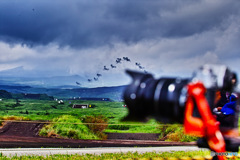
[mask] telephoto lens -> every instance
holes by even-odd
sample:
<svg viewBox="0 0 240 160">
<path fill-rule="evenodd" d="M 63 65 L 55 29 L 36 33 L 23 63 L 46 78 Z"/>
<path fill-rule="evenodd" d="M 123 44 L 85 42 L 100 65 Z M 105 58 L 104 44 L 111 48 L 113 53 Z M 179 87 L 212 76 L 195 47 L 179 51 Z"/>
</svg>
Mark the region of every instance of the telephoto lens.
<svg viewBox="0 0 240 160">
<path fill-rule="evenodd" d="M 187 93 L 186 85 L 189 83 L 190 79 L 172 78 L 164 78 L 156 79 L 150 74 L 148 74 L 127 70 L 127 73 L 131 76 L 133 80 L 131 84 L 127 86 L 125 90 L 124 95 L 125 102 L 129 110 L 129 115 L 123 120 L 136 121 L 146 121 L 148 117 L 152 117 L 159 121 L 170 123 L 173 122 L 178 122 L 182 123 L 184 115 L 184 111 Z"/>
</svg>

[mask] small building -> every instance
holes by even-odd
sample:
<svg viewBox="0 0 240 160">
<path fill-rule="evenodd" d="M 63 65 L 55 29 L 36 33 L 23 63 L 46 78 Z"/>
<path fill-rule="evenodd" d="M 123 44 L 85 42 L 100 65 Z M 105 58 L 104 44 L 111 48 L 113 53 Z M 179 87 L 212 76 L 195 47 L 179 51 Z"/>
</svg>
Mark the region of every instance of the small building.
<svg viewBox="0 0 240 160">
<path fill-rule="evenodd" d="M 63 100 L 59 100 L 58 103 L 60 104 L 64 104 Z"/>
<path fill-rule="evenodd" d="M 71 108 L 82 108 L 82 109 L 91 107 L 91 105 L 85 104 L 73 104 L 73 107 Z"/>
</svg>

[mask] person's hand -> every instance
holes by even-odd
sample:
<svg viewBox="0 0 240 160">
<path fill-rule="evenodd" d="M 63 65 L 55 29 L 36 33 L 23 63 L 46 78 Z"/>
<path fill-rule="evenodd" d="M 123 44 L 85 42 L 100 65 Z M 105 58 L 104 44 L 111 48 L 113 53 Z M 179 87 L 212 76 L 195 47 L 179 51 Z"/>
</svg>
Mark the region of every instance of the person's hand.
<svg viewBox="0 0 240 160">
<path fill-rule="evenodd" d="M 214 114 L 217 115 L 221 114 L 221 112 L 217 109 L 219 108 L 214 108 L 213 111 Z"/>
</svg>

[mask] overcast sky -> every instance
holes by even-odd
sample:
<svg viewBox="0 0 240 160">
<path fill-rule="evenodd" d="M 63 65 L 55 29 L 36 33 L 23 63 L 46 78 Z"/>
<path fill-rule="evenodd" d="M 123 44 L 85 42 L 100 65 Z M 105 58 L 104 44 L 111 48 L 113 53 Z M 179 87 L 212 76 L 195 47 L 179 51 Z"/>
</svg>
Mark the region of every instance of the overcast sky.
<svg viewBox="0 0 240 160">
<path fill-rule="evenodd" d="M 134 64 L 137 62 L 149 72 L 154 74 L 157 77 L 170 75 L 173 76 L 191 76 L 192 72 L 200 66 L 206 63 L 220 64 L 224 64 L 240 74 L 238 71 L 240 67 L 240 58 L 239 54 L 240 50 L 240 1 L 234 0 L 165 0 L 158 1 L 152 0 L 66 0 L 51 1 L 47 0 L 0 0 L 0 71 L 12 69 L 21 67 L 27 73 L 41 76 L 74 75 L 79 75 L 91 80 L 98 73 L 104 75 L 94 82 L 96 86 L 107 85 L 118 85 L 126 83 L 130 79 L 125 75 L 124 70 L 128 68 L 142 71 Z M 131 62 L 123 61 L 120 65 L 115 62 L 118 57 L 129 57 Z M 109 67 L 109 71 L 104 71 L 103 66 Z M 111 63 L 118 68 L 110 68 Z"/>
</svg>

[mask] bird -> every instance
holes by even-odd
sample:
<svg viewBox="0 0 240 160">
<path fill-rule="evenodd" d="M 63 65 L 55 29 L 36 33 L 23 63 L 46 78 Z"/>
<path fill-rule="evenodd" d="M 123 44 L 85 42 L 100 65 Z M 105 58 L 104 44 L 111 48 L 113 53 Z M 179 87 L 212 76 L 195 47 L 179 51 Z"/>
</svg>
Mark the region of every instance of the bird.
<svg viewBox="0 0 240 160">
<path fill-rule="evenodd" d="M 77 86 L 78 85 L 80 85 L 82 84 L 76 81 Z"/>
<path fill-rule="evenodd" d="M 102 75 L 98 73 L 97 72 L 97 77 L 101 77 Z"/>
<path fill-rule="evenodd" d="M 115 67 L 112 63 L 111 66 L 112 68 L 116 68 L 116 65 Z"/>
<path fill-rule="evenodd" d="M 141 64 L 137 62 L 136 63 L 135 62 L 136 66 L 140 66 Z"/>
<path fill-rule="evenodd" d="M 117 58 L 116 61 L 117 65 L 119 62 L 120 64 L 122 59 L 121 58 Z"/>
<path fill-rule="evenodd" d="M 104 65 L 104 70 L 109 70 L 109 68 L 108 68 L 105 66 Z"/>
<path fill-rule="evenodd" d="M 123 57 L 123 60 L 130 62 L 131 60 L 127 57 Z"/>
</svg>

